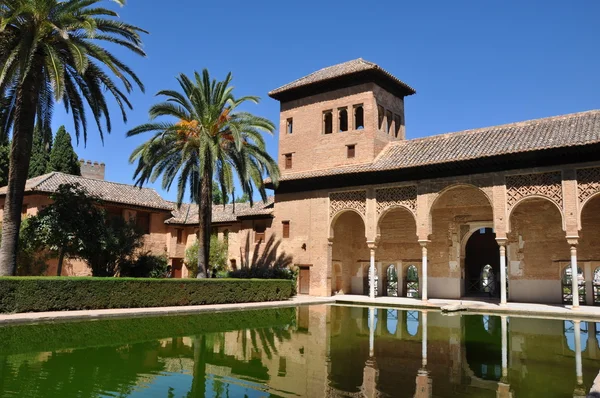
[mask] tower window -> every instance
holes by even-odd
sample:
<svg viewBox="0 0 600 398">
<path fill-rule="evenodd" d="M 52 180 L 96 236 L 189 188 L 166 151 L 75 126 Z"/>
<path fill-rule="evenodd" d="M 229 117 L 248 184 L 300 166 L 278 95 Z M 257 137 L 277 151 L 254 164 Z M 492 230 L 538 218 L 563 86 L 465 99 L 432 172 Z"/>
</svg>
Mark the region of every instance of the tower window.
<svg viewBox="0 0 600 398">
<path fill-rule="evenodd" d="M 356 130 L 360 129 L 364 129 L 364 109 L 362 105 L 355 105 L 354 110 L 354 129 Z"/>
<path fill-rule="evenodd" d="M 355 156 L 355 146 L 354 144 L 352 145 L 347 145 L 347 158 L 354 158 Z"/>
<path fill-rule="evenodd" d="M 183 229 L 177 229 L 176 232 L 176 238 L 177 244 L 182 244 L 183 242 Z"/>
<path fill-rule="evenodd" d="M 283 238 L 289 238 L 290 234 L 290 221 L 282 221 L 282 234 Z"/>
<path fill-rule="evenodd" d="M 286 128 L 287 134 L 292 134 L 293 130 L 293 118 L 288 118 L 286 122 Z"/>
<path fill-rule="evenodd" d="M 290 152 L 289 154 L 285 154 L 285 169 L 291 169 L 292 167 L 292 155 Z"/>
<path fill-rule="evenodd" d="M 341 109 L 340 109 L 338 114 L 339 122 L 339 131 L 342 132 L 348 131 L 348 113 L 347 108 L 343 108 Z"/>
<path fill-rule="evenodd" d="M 332 111 L 325 111 L 323 114 L 323 133 L 326 134 L 331 134 L 333 131 L 333 118 Z"/>
<path fill-rule="evenodd" d="M 395 114 L 394 117 L 394 134 L 396 138 L 398 138 L 401 126 L 401 120 L 400 116 Z"/>
<path fill-rule="evenodd" d="M 386 132 L 389 134 L 391 132 L 392 118 L 392 111 L 391 113 L 388 109 L 385 114 L 386 118 Z"/>
<path fill-rule="evenodd" d="M 384 115 L 384 108 L 380 105 L 377 106 L 378 112 L 378 121 L 379 129 L 382 130 L 383 130 Z"/>
</svg>

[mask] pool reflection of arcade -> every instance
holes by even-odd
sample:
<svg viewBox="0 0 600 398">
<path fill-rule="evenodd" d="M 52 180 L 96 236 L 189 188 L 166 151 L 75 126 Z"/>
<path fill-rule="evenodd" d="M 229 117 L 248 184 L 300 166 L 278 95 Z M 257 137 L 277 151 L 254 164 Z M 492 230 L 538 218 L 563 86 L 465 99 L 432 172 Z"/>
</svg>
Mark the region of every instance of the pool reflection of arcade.
<svg viewBox="0 0 600 398">
<path fill-rule="evenodd" d="M 358 396 L 362 397 L 395 396 L 394 391 L 400 386 L 408 397 L 407 386 L 414 385 L 414 397 L 431 397 L 433 393 L 433 378 L 436 382 L 436 396 L 453 396 L 452 391 L 501 398 L 515 398 L 515 388 L 526 395 L 539 371 L 544 366 L 555 366 L 550 358 L 547 364 L 530 364 L 527 358 L 540 348 L 532 344 L 529 339 L 535 343 L 536 332 L 527 332 L 527 319 L 515 318 L 516 334 L 511 337 L 511 319 L 506 316 L 476 315 L 447 317 L 437 312 L 368 308 L 337 308 L 341 311 L 353 311 L 354 315 L 343 317 L 357 321 L 355 325 L 339 325 L 339 329 L 345 329 L 347 338 L 349 326 L 357 328 L 355 341 L 336 342 L 336 329 L 332 329 L 331 340 L 330 391 L 332 396 Z M 587 352 L 588 359 L 600 358 L 595 350 L 600 351 L 600 333 L 590 332 L 586 322 L 576 321 L 565 321 L 563 334 L 559 335 L 556 327 L 560 321 L 549 321 L 553 326 L 544 339 L 551 339 L 553 347 L 549 356 L 560 357 L 574 356 L 576 385 L 571 390 L 574 397 L 586 395 L 583 383 L 582 352 Z M 342 344 L 352 348 L 343 355 L 336 355 Z M 338 317 L 334 313 L 331 319 L 334 326 Z M 568 363 L 565 369 L 559 370 L 568 374 Z M 563 383 L 561 390 L 570 389 Z M 515 355 L 514 361 L 509 362 L 511 355 Z M 343 370 L 337 366 L 343 361 Z M 548 385 L 551 392 L 556 386 Z M 545 373 L 542 377 L 553 378 Z"/>
</svg>

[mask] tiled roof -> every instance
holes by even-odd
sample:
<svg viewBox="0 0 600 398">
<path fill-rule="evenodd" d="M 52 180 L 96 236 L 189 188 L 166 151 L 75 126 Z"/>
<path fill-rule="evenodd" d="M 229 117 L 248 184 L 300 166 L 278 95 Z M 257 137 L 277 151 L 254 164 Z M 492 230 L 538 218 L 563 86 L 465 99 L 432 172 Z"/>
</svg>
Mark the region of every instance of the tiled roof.
<svg viewBox="0 0 600 398">
<path fill-rule="evenodd" d="M 91 195 L 95 196 L 104 201 L 154 209 L 168 210 L 172 210 L 172 205 L 168 202 L 161 198 L 159 194 L 154 190 L 149 188 L 139 188 L 132 185 L 111 182 L 103 180 L 87 178 L 79 176 L 70 175 L 58 172 L 53 172 L 27 180 L 25 190 L 25 192 L 33 192 L 54 193 L 61 184 L 72 183 L 79 183 Z M 6 195 L 7 187 L 2 187 L 0 190 L 0 196 Z"/>
<path fill-rule="evenodd" d="M 261 201 L 256 203 L 252 206 L 248 203 L 235 203 L 235 213 L 233 204 L 221 205 L 213 205 L 212 210 L 212 223 L 225 222 L 235 222 L 241 217 L 257 216 L 262 215 L 271 215 L 273 211 L 274 197 L 269 197 L 266 202 Z M 173 217 L 167 220 L 166 223 L 171 224 L 198 224 L 199 220 L 198 215 L 198 205 L 185 203 L 177 210 L 176 204 L 172 202 L 173 209 Z"/>
<path fill-rule="evenodd" d="M 280 177 L 279 181 L 306 179 L 316 177 L 379 171 L 404 169 L 506 155 L 595 144 L 600 144 L 600 109 L 583 112 L 470 130 L 433 136 L 417 139 L 393 142 L 387 145 L 373 162 L 364 164 L 321 170 L 285 174 Z"/>
<path fill-rule="evenodd" d="M 411 94 L 416 92 L 414 89 L 391 74 L 376 64 L 359 58 L 353 60 L 338 64 L 321 69 L 301 78 L 273 90 L 268 93 L 272 97 L 287 91 L 301 87 L 361 72 L 370 71 L 375 71 L 394 81 L 398 85 Z"/>
</svg>

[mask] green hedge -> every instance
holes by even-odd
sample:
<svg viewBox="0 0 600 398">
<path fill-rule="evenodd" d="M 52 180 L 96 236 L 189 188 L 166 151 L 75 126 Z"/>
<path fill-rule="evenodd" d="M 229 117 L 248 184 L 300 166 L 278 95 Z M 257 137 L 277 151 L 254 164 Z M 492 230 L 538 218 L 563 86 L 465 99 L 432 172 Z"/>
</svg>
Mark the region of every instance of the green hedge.
<svg viewBox="0 0 600 398">
<path fill-rule="evenodd" d="M 0 327 L 0 356 L 21 353 L 85 348 L 90 347 L 123 345 L 166 338 L 180 337 L 235 330 L 277 327 L 283 328 L 295 324 L 296 316 L 296 307 L 224 312 L 213 312 L 194 315 L 178 315 L 155 317 L 144 317 L 109 319 L 101 319 L 93 321 L 81 321 L 20 325 L 9 325 Z"/>
<path fill-rule="evenodd" d="M 283 300 L 290 298 L 293 291 L 292 280 L 226 279 L 168 279 L 122 278 L 64 277 L 0 277 L 0 313 L 40 312 L 45 311 L 76 310 L 116 308 L 135 308 L 253 302 Z"/>
</svg>

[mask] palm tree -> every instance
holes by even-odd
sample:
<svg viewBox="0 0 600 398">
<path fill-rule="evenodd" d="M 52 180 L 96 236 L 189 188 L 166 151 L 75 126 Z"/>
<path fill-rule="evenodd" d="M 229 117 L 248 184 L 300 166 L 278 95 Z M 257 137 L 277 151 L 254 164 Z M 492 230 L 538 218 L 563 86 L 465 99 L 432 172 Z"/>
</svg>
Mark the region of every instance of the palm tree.
<svg viewBox="0 0 600 398">
<path fill-rule="evenodd" d="M 128 137 L 148 132 L 154 133 L 152 138 L 134 150 L 130 158 L 131 163 L 138 161 L 134 177 L 140 186 L 149 181 L 154 182 L 162 175 L 162 188 L 168 190 L 177 179 L 177 204 L 181 205 L 185 191 L 189 188 L 190 200 L 198 205 L 199 215 L 199 229 L 202 233 L 199 239 L 198 262 L 198 278 L 205 277 L 209 258 L 213 180 L 224 196 L 233 194 L 235 173 L 241 190 L 252 198 L 255 188 L 266 201 L 266 192 L 262 177 L 269 176 L 277 185 L 279 170 L 276 163 L 266 151 L 263 133 L 272 134 L 275 128 L 274 124 L 266 119 L 247 112 L 238 111 L 238 107 L 245 102 L 257 103 L 260 98 L 252 96 L 234 98 L 231 73 L 222 81 L 211 80 L 206 68 L 201 75 L 196 71 L 192 80 L 182 73 L 177 79 L 182 91 L 164 90 L 156 93 L 166 97 L 166 101 L 153 105 L 149 112 L 151 121 L 127 132 Z M 175 121 L 156 122 L 155 119 L 162 116 L 172 117 Z"/>
<path fill-rule="evenodd" d="M 96 6 L 102 0 L 3 0 L 0 4 L 0 119 L 0 134 L 6 137 L 12 130 L 12 141 L 7 193 L 2 230 L 2 245 L 0 249 L 0 275 L 13 275 L 15 271 L 18 236 L 21 219 L 21 210 L 32 148 L 33 129 L 37 121 L 44 128 L 49 128 L 55 102 L 62 101 L 67 111 L 72 113 L 77 141 L 82 131 L 84 143 L 87 138 L 87 123 L 85 104 L 89 107 L 102 139 L 105 125 L 107 133 L 111 131 L 111 122 L 105 92 L 109 92 L 120 108 L 124 122 L 126 119 L 126 108 L 132 109 L 125 93 L 117 87 L 110 74 L 116 76 L 122 83 L 128 94 L 136 84 L 143 92 L 143 84 L 131 69 L 101 45 L 108 42 L 143 56 L 140 34 L 145 30 L 113 19 L 119 16 L 114 11 Z M 122 5 L 126 0 L 113 0 Z"/>
</svg>

